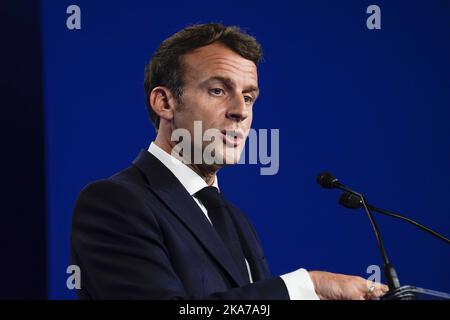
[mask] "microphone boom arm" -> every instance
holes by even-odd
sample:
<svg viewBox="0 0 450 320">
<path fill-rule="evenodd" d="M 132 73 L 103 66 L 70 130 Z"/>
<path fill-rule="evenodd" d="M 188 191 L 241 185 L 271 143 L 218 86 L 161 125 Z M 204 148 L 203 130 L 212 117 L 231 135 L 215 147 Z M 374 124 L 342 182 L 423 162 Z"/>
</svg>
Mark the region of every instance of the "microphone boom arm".
<svg viewBox="0 0 450 320">
<path fill-rule="evenodd" d="M 406 217 L 397 213 L 376 207 L 370 204 L 367 204 L 368 208 L 371 210 L 387 216 L 388 216 L 407 222 L 420 229 L 443 241 L 448 244 L 450 244 L 450 239 L 449 239 L 437 232 L 427 227 L 412 219 Z M 347 191 L 346 191 L 340 196 L 339 203 L 346 208 L 351 209 L 355 209 L 364 208 L 360 197 Z"/>
<path fill-rule="evenodd" d="M 390 290 L 394 290 L 400 288 L 400 283 L 395 269 L 389 260 L 381 237 L 381 233 L 375 220 L 363 195 L 359 193 L 348 188 L 337 181 L 334 182 L 335 187 L 342 190 L 350 193 L 360 197 L 362 203 L 365 211 L 369 219 L 377 240 L 378 245 L 380 249 L 384 264 L 384 271 L 387 283 Z"/>
</svg>

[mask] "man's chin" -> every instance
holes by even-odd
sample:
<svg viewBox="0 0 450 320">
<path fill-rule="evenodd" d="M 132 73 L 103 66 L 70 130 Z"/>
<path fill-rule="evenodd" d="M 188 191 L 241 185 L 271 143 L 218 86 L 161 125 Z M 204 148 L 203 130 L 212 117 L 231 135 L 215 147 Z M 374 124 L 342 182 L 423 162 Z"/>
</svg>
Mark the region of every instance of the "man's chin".
<svg viewBox="0 0 450 320">
<path fill-rule="evenodd" d="M 242 152 L 243 151 L 235 148 L 227 148 L 222 158 L 225 165 L 234 165 L 238 163 L 240 163 L 239 162 Z"/>
<path fill-rule="evenodd" d="M 230 165 L 234 165 L 239 163 L 243 148 L 241 146 L 235 147 L 221 146 L 215 148 L 215 152 L 211 153 L 205 152 L 203 154 L 203 162 L 207 164 L 211 164 L 215 165 L 219 167 Z"/>
<path fill-rule="evenodd" d="M 239 162 L 239 158 L 231 157 L 225 157 L 219 156 L 221 157 L 215 157 L 212 159 L 204 159 L 204 160 L 203 164 L 207 164 L 218 167 L 219 168 L 225 166 L 234 165 L 238 163 Z"/>
</svg>

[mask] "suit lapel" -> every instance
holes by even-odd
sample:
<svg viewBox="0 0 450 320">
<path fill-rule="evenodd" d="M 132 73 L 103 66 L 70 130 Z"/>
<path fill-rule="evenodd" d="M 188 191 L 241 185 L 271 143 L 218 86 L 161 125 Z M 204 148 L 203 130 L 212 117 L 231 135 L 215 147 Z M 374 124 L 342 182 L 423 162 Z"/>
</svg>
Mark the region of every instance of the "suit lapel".
<svg viewBox="0 0 450 320">
<path fill-rule="evenodd" d="M 245 283 L 232 257 L 203 213 L 191 196 L 174 175 L 155 157 L 146 150 L 142 150 L 133 163 L 146 177 L 150 188 L 157 196 L 179 219 L 192 233 L 205 248 L 216 260 L 228 274 L 233 281 L 239 286 L 245 285 Z"/>
<path fill-rule="evenodd" d="M 240 219 L 239 215 L 241 214 L 238 209 L 233 206 L 228 200 L 227 205 L 231 214 L 232 219 L 236 226 L 241 246 L 245 256 L 249 264 L 252 277 L 254 282 L 266 279 L 270 277 L 270 272 L 267 264 L 264 259 L 265 259 L 263 254 L 262 249 L 255 236 L 251 236 L 255 233 L 254 232 L 249 225 L 247 221 L 243 221 L 242 216 Z M 255 249 L 259 247 L 259 250 Z M 260 251 L 260 254 L 257 252 Z"/>
</svg>

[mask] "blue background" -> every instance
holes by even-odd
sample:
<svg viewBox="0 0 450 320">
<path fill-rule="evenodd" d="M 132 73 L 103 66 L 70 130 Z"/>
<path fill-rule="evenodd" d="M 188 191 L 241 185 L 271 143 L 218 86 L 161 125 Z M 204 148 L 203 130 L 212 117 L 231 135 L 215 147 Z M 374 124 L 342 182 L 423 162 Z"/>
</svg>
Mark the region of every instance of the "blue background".
<svg viewBox="0 0 450 320">
<path fill-rule="evenodd" d="M 450 232 L 450 32 L 450 1 L 443 1 L 280 1 L 269 3 L 258 1 L 229 1 L 216 3 L 209 1 L 45 1 L 41 4 L 45 117 L 48 226 L 48 276 L 49 298 L 65 299 L 75 297 L 66 287 L 66 269 L 69 264 L 69 234 L 72 209 L 79 191 L 90 181 L 111 175 L 129 165 L 141 148 L 146 148 L 155 135 L 146 112 L 143 91 L 143 67 L 162 40 L 189 24 L 212 21 L 239 25 L 257 38 L 263 45 L 265 58 L 259 69 L 261 95 L 255 107 L 254 128 L 280 129 L 280 170 L 276 176 L 260 176 L 258 165 L 244 165 L 225 168 L 219 174 L 220 185 L 230 199 L 243 209 L 256 225 L 274 275 L 289 272 L 299 267 L 367 276 L 366 268 L 382 261 L 366 215 L 341 208 L 337 203 L 339 192 L 320 189 L 314 179 L 319 172 L 329 171 L 340 177 L 341 181 L 364 193 L 373 204 L 405 214 L 448 236 Z M 401 222 L 378 216 L 387 251 L 397 270 L 402 283 L 450 292 L 450 251 L 448 245 Z M 368 30 L 366 9 L 371 3 L 381 6 L 382 30 Z M 71 3 L 81 7 L 81 30 L 66 29 L 66 9 Z"/>
</svg>

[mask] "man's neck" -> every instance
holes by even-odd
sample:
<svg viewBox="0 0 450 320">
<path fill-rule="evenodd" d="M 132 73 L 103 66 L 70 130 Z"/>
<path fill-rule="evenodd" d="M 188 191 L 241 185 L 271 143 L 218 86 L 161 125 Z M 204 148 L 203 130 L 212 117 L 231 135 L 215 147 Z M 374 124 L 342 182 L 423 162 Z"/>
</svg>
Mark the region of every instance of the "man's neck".
<svg viewBox="0 0 450 320">
<path fill-rule="evenodd" d="M 184 163 L 196 173 L 210 186 L 214 184 L 216 174 L 219 168 L 210 165 L 200 164 L 196 164 L 189 162 L 184 161 Z M 173 156 L 172 151 L 173 147 L 170 142 L 165 140 L 158 135 L 157 136 L 154 142 L 155 144 L 167 153 Z"/>
</svg>

